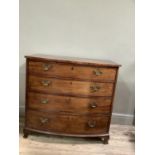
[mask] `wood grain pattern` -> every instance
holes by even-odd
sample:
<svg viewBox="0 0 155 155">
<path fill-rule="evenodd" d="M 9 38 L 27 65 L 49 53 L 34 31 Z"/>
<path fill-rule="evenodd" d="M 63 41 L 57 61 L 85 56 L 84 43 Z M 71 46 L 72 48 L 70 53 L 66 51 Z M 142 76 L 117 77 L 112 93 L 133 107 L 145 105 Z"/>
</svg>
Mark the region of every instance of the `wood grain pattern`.
<svg viewBox="0 0 155 155">
<path fill-rule="evenodd" d="M 28 105 L 29 109 L 33 109 L 42 111 L 61 112 L 78 114 L 87 113 L 110 113 L 111 105 L 111 98 L 107 97 L 102 97 L 86 98 L 72 97 L 53 95 L 42 94 L 38 93 L 30 92 L 28 94 Z"/>
<path fill-rule="evenodd" d="M 117 124 L 111 124 L 110 131 L 110 140 L 108 145 L 103 145 L 99 138 L 80 138 L 61 136 L 52 136 L 40 134 L 31 134 L 28 139 L 24 139 L 22 131 L 23 131 L 23 120 L 21 117 L 20 122 L 19 147 L 19 154 L 22 155 L 74 155 L 124 155 L 135 155 L 134 131 L 134 126 L 119 125 Z"/>
<path fill-rule="evenodd" d="M 70 57 L 50 55 L 38 54 L 33 55 L 25 56 L 27 59 L 35 61 L 52 62 L 50 61 L 54 62 L 58 62 L 70 64 L 74 64 L 81 65 L 90 66 L 111 67 L 117 67 L 117 68 L 121 66 L 121 65 L 109 60 L 105 60 L 101 59 L 103 60 L 94 59 L 80 58 L 74 57 Z"/>
<path fill-rule="evenodd" d="M 48 62 L 38 62 L 30 61 L 29 64 L 29 72 L 32 74 L 34 74 L 46 77 L 59 77 L 76 79 L 80 80 L 84 80 L 101 81 L 109 81 L 113 82 L 115 79 L 116 72 L 117 68 L 107 68 L 103 67 L 101 68 L 85 66 L 80 66 L 67 64 Z"/>
<path fill-rule="evenodd" d="M 77 81 L 63 80 L 51 78 L 46 78 L 38 77 L 30 75 L 29 78 L 29 89 L 35 91 L 35 90 L 37 91 L 50 93 L 63 94 L 67 95 L 71 94 L 77 96 L 75 95 L 88 96 L 112 96 L 113 84 L 111 83 L 101 83 L 87 82 Z M 48 83 L 48 86 L 46 86 L 41 82 L 45 82 L 44 81 Z M 93 91 L 96 87 L 100 87 L 95 92 Z"/>
<path fill-rule="evenodd" d="M 49 131 L 58 133 L 60 132 L 72 134 L 102 134 L 107 132 L 107 128 L 109 116 L 99 115 L 85 116 L 87 115 L 75 116 L 56 114 L 50 114 L 43 112 L 38 112 L 29 110 L 28 112 L 27 125 L 28 128 L 37 129 L 43 131 Z"/>
<path fill-rule="evenodd" d="M 108 61 L 81 59 L 61 57 L 47 56 L 26 56 L 26 96 L 25 94 L 26 102 L 25 116 L 24 139 L 31 133 L 40 133 L 66 136 L 85 137 L 100 137 L 104 144 L 107 144 L 109 139 L 109 131 L 112 109 L 114 97 L 115 88 L 117 79 L 119 65 L 115 63 Z"/>
</svg>

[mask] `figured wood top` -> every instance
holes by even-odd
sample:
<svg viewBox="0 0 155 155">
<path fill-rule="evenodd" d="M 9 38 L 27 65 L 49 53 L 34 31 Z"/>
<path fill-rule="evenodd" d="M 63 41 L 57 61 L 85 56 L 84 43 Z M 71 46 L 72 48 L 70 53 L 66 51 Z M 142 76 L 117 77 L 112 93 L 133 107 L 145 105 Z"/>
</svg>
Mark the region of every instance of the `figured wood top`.
<svg viewBox="0 0 155 155">
<path fill-rule="evenodd" d="M 92 65 L 99 66 L 103 66 L 116 67 L 120 67 L 121 65 L 114 62 L 110 60 L 106 60 L 90 59 L 84 58 L 72 57 L 62 56 L 46 55 L 40 54 L 36 54 L 34 55 L 24 56 L 27 58 L 33 60 L 44 60 L 51 61 L 49 60 L 56 62 L 71 63 L 85 65 L 89 65 L 92 66 L 90 65 L 94 66 Z"/>
</svg>

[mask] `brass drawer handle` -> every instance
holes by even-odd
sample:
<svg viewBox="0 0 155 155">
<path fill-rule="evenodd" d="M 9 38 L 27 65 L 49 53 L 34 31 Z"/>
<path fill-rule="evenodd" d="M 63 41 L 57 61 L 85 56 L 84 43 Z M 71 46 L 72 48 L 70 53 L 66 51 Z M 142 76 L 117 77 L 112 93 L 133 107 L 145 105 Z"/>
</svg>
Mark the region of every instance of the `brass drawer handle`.
<svg viewBox="0 0 155 155">
<path fill-rule="evenodd" d="M 47 104 L 48 103 L 48 99 L 44 99 L 42 100 L 41 101 L 42 104 Z"/>
<path fill-rule="evenodd" d="M 93 102 L 91 103 L 90 104 L 90 108 L 96 108 L 97 106 L 98 105 L 94 102 Z"/>
<path fill-rule="evenodd" d="M 99 69 L 95 69 L 94 71 L 93 69 L 93 74 L 97 76 L 102 75 L 104 73 Z"/>
<path fill-rule="evenodd" d="M 52 66 L 51 64 L 45 64 L 47 63 L 43 64 L 43 69 L 44 71 L 48 71 Z"/>
<path fill-rule="evenodd" d="M 92 85 L 94 86 L 90 86 L 90 89 L 92 93 L 95 92 L 99 91 L 101 87 L 96 85 Z"/>
<path fill-rule="evenodd" d="M 91 129 L 92 128 L 96 127 L 96 121 L 88 121 L 88 125 Z"/>
<path fill-rule="evenodd" d="M 42 80 L 41 82 L 43 86 L 49 86 L 51 82 L 52 81 L 46 80 Z"/>
<path fill-rule="evenodd" d="M 48 122 L 48 118 L 40 118 L 40 122 L 43 124 L 47 123 Z"/>
</svg>

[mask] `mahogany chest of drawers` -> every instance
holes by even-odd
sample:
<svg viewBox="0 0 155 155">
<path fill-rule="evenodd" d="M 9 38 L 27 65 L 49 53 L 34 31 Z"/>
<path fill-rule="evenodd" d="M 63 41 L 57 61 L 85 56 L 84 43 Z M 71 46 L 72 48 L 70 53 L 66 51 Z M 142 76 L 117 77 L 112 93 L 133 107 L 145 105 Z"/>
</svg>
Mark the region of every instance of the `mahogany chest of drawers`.
<svg viewBox="0 0 155 155">
<path fill-rule="evenodd" d="M 76 58 L 62 57 L 39 55 L 34 55 L 30 56 L 26 56 L 26 94 L 25 117 L 24 137 L 26 138 L 29 134 L 35 132 L 48 134 L 68 136 L 85 137 L 100 137 L 104 144 L 108 143 L 109 137 L 109 130 L 111 118 L 114 97 L 119 65 L 111 61 L 83 59 Z"/>
</svg>

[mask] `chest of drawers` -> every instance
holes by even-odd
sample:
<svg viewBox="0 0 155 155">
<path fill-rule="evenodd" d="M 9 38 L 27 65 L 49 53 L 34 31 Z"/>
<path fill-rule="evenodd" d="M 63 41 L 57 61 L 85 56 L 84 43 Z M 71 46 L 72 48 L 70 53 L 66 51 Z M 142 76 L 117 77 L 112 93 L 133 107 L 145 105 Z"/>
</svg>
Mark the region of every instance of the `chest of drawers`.
<svg viewBox="0 0 155 155">
<path fill-rule="evenodd" d="M 109 130 L 111 118 L 114 97 L 119 65 L 111 61 L 83 59 L 76 58 L 62 57 L 39 55 L 34 55 L 30 56 L 26 56 L 26 94 L 25 115 L 25 119 L 24 136 L 25 138 L 31 133 L 35 132 L 47 134 L 60 135 L 66 136 L 87 137 L 100 137 L 104 144 L 108 143 L 109 137 Z"/>
</svg>

